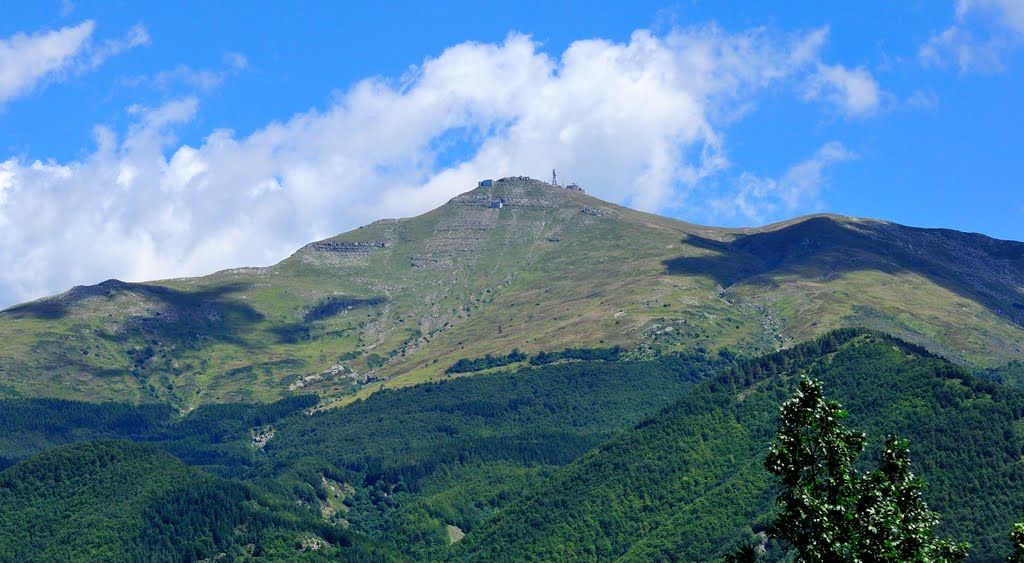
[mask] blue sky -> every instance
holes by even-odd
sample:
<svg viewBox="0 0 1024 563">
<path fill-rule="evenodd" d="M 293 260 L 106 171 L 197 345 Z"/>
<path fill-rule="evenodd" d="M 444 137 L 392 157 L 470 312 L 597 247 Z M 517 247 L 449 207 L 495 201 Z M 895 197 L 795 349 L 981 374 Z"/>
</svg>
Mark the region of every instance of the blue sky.
<svg viewBox="0 0 1024 563">
<path fill-rule="evenodd" d="M 937 0 L 929 2 L 859 2 L 852 13 L 821 2 L 789 2 L 471 3 L 277 3 L 0 2 L 0 265 L 0 306 L 112 277 L 139 280 L 201 274 L 228 267 L 274 263 L 305 243 L 387 216 L 417 215 L 472 187 L 478 177 L 526 174 L 546 179 L 552 166 L 599 197 L 698 223 L 732 226 L 760 224 L 820 211 L 977 232 L 1024 241 L 1024 110 L 1024 0 Z"/>
</svg>

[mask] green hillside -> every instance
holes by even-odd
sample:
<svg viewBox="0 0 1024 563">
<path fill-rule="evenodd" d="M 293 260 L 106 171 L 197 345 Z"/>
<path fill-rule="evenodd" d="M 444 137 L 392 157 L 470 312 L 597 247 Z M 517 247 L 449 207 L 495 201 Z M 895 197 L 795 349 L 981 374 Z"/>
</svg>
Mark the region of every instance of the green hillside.
<svg viewBox="0 0 1024 563">
<path fill-rule="evenodd" d="M 363 538 L 299 514 L 242 484 L 206 475 L 152 447 L 128 442 L 101 440 L 57 448 L 0 473 L 0 561 L 192 561 L 211 558 L 316 561 L 346 560 L 381 561 L 393 559 Z"/>
<path fill-rule="evenodd" d="M 166 402 L 184 410 L 206 403 L 271 400 L 294 394 L 315 393 L 339 405 L 383 387 L 397 387 L 440 378 L 459 359 L 507 354 L 516 348 L 529 355 L 566 348 L 623 346 L 634 358 L 661 351 L 725 348 L 749 354 L 768 352 L 843 326 L 868 326 L 901 336 L 976 370 L 995 369 L 1024 358 L 1024 244 L 951 231 L 908 228 L 886 222 L 816 215 L 755 229 L 717 229 L 638 212 L 535 180 L 511 177 L 460 195 L 441 207 L 415 218 L 381 221 L 305 247 L 275 266 L 223 271 L 206 277 L 137 284 L 113 280 L 7 309 L 0 316 L 0 397 L 58 397 L 97 401 Z"/>
<path fill-rule="evenodd" d="M 267 405 L 203 405 L 180 418 L 165 407 L 86 403 L 45 399 L 0 400 L 0 456 L 13 462 L 57 444 L 100 437 L 120 437 L 146 442 L 196 466 L 225 477 L 242 478 L 257 487 L 296 502 L 308 516 L 389 542 L 416 559 L 445 554 L 450 530 L 471 531 L 521 491 L 598 444 L 685 394 L 690 387 L 729 363 L 725 359 L 675 353 L 652 361 L 595 361 L 555 364 L 384 391 L 350 406 L 307 416 L 308 398 L 298 397 Z M 258 435 L 270 438 L 256 446 Z"/>
<path fill-rule="evenodd" d="M 307 415 L 312 398 L 297 397 L 269 405 L 202 405 L 183 417 L 164 407 L 26 399 L 0 401 L 0 456 L 14 462 L 42 449 L 47 451 L 0 474 L 0 545 L 24 545 L 17 534 L 42 533 L 35 551 L 16 554 L 41 559 L 57 544 L 83 552 L 111 542 L 117 554 L 192 549 L 240 554 L 281 548 L 270 560 L 290 560 L 307 532 L 342 550 L 317 552 L 342 557 L 381 552 L 380 544 L 411 560 L 709 560 L 750 539 L 771 519 L 775 482 L 761 466 L 774 433 L 778 409 L 804 373 L 826 381 L 826 395 L 840 400 L 851 414 L 847 425 L 870 435 L 865 463 L 871 464 L 886 433 L 910 439 L 914 470 L 929 483 L 925 500 L 945 518 L 937 533 L 973 544 L 972 556 L 980 561 L 1007 554 L 1009 526 L 1024 514 L 1024 495 L 1017 492 L 1024 475 L 1024 393 L 975 376 L 915 346 L 875 332 L 846 330 L 729 368 L 729 358 L 680 353 L 642 361 L 581 361 L 490 373 L 385 391 L 347 406 Z M 186 518 L 190 526 L 180 542 L 140 534 L 154 518 Z M 270 518 L 261 540 L 225 532 L 220 520 L 256 522 L 232 530 L 262 526 Z M 48 449 L 56 444 L 105 436 L 125 437 L 147 445 L 102 441 Z M 80 544 L 56 539 L 77 534 L 83 518 L 91 528 Z M 769 543 L 768 562 L 783 555 L 780 546 Z M 218 476 L 190 469 L 163 451 Z"/>
<path fill-rule="evenodd" d="M 826 396 L 839 400 L 851 416 L 846 425 L 869 434 L 868 459 L 875 457 L 887 433 L 910 439 L 914 471 L 930 484 L 923 494 L 930 507 L 944 515 L 936 533 L 973 544 L 972 560 L 993 560 L 1009 555 L 1008 531 L 1024 512 L 1024 463 L 1024 393 L 973 376 L 946 361 L 886 336 L 846 331 L 740 365 L 700 385 L 679 402 L 592 451 L 510 505 L 459 543 L 455 559 L 470 561 L 505 559 L 526 560 L 643 561 L 710 560 L 749 540 L 771 520 L 776 489 L 773 478 L 762 466 L 774 433 L 778 408 L 792 393 L 801 373 L 825 381 Z"/>
</svg>

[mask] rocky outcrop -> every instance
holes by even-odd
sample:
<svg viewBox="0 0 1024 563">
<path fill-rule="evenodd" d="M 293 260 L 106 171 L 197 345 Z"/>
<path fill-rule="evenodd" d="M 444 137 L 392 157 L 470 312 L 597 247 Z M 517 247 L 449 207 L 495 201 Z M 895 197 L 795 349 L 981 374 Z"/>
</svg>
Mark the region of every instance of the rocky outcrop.
<svg viewBox="0 0 1024 563">
<path fill-rule="evenodd" d="M 386 241 L 321 241 L 310 244 L 310 246 L 314 251 L 347 254 L 362 254 L 371 252 L 375 250 L 387 248 L 392 244 Z"/>
<path fill-rule="evenodd" d="M 496 183 L 501 184 L 526 183 L 534 182 L 535 183 L 543 183 L 526 176 L 511 176 L 507 177 L 504 177 L 497 180 Z"/>
<path fill-rule="evenodd" d="M 489 207 L 493 198 L 490 195 L 476 191 L 472 191 L 457 196 L 449 200 L 449 204 L 478 206 Z"/>
</svg>

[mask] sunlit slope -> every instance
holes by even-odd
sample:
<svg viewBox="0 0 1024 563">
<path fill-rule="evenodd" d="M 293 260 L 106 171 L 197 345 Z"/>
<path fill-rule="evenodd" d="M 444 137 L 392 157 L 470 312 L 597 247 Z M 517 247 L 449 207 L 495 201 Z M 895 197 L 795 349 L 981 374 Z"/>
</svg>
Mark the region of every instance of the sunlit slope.
<svg viewBox="0 0 1024 563">
<path fill-rule="evenodd" d="M 717 229 L 638 212 L 535 180 L 512 178 L 463 194 L 434 210 L 415 218 L 381 221 L 305 247 L 274 267 L 229 270 L 206 277 L 137 284 L 110 281 L 8 309 L 0 314 L 0 396 L 56 396 L 95 400 L 169 401 L 183 408 L 200 403 L 274 398 L 308 391 L 335 398 L 440 377 L 458 358 L 504 353 L 620 345 L 638 353 L 699 347 L 749 352 L 769 351 L 841 326 L 862 325 L 889 331 L 972 367 L 994 367 L 1024 356 L 1024 244 L 951 231 L 915 229 L 884 222 L 815 215 L 757 229 Z"/>
</svg>

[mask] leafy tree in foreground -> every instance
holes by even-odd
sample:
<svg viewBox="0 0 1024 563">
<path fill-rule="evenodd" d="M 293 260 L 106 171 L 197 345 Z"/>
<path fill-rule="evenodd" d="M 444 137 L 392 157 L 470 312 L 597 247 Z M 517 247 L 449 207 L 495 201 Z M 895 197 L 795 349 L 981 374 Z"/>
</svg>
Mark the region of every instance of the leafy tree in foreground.
<svg viewBox="0 0 1024 563">
<path fill-rule="evenodd" d="M 938 522 L 938 515 L 928 509 L 920 494 L 925 484 L 911 473 L 907 442 L 891 438 L 886 441 L 879 469 L 862 476 L 852 467 L 864 447 L 865 435 L 845 428 L 841 420 L 847 416 L 838 403 L 823 398 L 821 382 L 804 379 L 794 397 L 782 405 L 777 436 L 765 463 L 767 469 L 782 479 L 783 491 L 776 497 L 781 510 L 772 526 L 772 534 L 791 543 L 804 561 L 901 561 L 946 562 L 961 561 L 966 557 L 968 546 L 934 538 L 930 530 Z"/>
<path fill-rule="evenodd" d="M 1014 547 L 1014 552 L 1008 559 L 1008 563 L 1024 563 L 1024 522 L 1021 522 L 1014 524 L 1011 534 L 1011 541 Z"/>
</svg>

